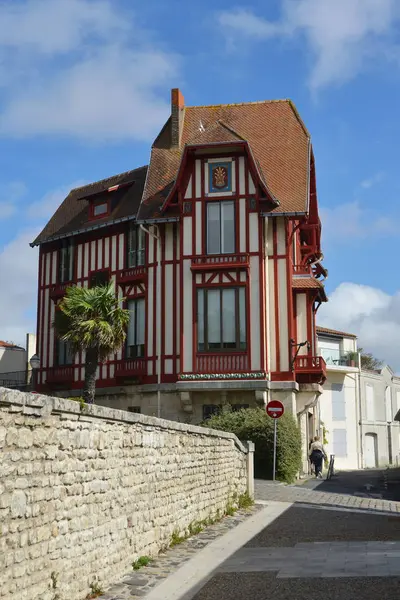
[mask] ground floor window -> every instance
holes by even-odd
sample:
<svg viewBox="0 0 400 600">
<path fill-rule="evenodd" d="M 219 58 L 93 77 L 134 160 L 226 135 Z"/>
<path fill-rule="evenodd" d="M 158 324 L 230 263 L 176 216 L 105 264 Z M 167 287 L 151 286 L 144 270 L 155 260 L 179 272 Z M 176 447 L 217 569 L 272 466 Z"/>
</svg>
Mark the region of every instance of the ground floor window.
<svg viewBox="0 0 400 600">
<path fill-rule="evenodd" d="M 246 323 L 246 296 L 244 287 L 227 288 L 199 288 L 197 294 L 197 339 L 198 351 L 215 351 L 228 350 L 245 351 L 247 346 Z"/>
<path fill-rule="evenodd" d="M 210 418 L 214 415 L 219 413 L 220 411 L 220 407 L 219 405 L 209 404 L 205 404 L 207 405 L 203 405 L 203 420 L 206 420 Z"/>
</svg>

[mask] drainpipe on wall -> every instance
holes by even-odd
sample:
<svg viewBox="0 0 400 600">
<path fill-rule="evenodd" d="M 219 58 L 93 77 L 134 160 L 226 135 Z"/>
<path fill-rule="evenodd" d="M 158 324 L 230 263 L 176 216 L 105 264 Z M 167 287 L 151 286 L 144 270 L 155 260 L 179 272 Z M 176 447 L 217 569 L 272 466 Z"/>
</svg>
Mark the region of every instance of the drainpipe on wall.
<svg viewBox="0 0 400 600">
<path fill-rule="evenodd" d="M 358 351 L 358 390 L 359 422 L 359 433 L 360 455 L 360 466 L 361 470 L 364 466 L 363 451 L 363 429 L 362 424 L 363 420 L 362 407 L 361 381 L 361 355 Z"/>
<path fill-rule="evenodd" d="M 161 392 L 160 388 L 161 382 L 161 336 L 162 332 L 161 317 L 161 242 L 160 231 L 158 225 L 151 226 L 157 231 L 157 235 L 140 224 L 140 228 L 153 238 L 157 240 L 157 314 L 155 326 L 158 324 L 159 331 L 157 337 L 157 413 L 157 417 L 161 418 Z"/>
</svg>

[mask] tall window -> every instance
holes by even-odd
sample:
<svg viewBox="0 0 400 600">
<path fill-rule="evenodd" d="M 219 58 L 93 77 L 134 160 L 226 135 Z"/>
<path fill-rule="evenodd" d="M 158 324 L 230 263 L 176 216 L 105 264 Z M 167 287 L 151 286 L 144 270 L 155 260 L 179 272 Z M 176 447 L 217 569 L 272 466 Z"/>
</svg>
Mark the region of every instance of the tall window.
<svg viewBox="0 0 400 600">
<path fill-rule="evenodd" d="M 197 295 L 197 327 L 198 351 L 241 350 L 246 350 L 246 308 L 245 287 L 238 288 L 227 288 L 199 289 Z"/>
<path fill-rule="evenodd" d="M 73 278 L 73 276 L 74 247 L 70 240 L 62 240 L 62 245 L 59 251 L 59 260 L 58 279 L 60 283 L 71 281 Z"/>
<path fill-rule="evenodd" d="M 144 231 L 140 227 L 135 225 L 131 225 L 128 232 L 127 247 L 127 267 L 129 268 L 144 265 L 145 259 L 145 239 L 146 235 Z"/>
<path fill-rule="evenodd" d="M 222 202 L 211 202 L 207 203 L 207 254 L 223 254 L 235 252 L 235 207 L 233 201 L 224 201 Z"/>
<path fill-rule="evenodd" d="M 145 349 L 145 302 L 144 298 L 137 299 L 128 301 L 128 309 L 130 312 L 130 319 L 127 332 L 127 358 L 137 358 L 144 357 Z"/>
<path fill-rule="evenodd" d="M 366 419 L 369 421 L 374 421 L 375 419 L 374 393 L 374 389 L 371 384 L 366 384 L 365 390 L 366 392 Z"/>
<path fill-rule="evenodd" d="M 71 348 L 71 344 L 69 342 L 57 339 L 56 344 L 56 362 L 57 366 L 73 365 L 74 360 L 74 355 Z"/>
</svg>

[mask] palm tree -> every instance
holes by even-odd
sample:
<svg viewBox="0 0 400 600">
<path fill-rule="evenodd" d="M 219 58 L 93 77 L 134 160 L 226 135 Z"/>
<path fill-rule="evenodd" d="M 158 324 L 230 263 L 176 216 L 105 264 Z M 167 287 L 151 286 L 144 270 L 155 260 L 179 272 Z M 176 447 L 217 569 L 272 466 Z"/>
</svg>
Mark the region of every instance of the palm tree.
<svg viewBox="0 0 400 600">
<path fill-rule="evenodd" d="M 70 343 L 72 352 L 85 351 L 85 379 L 83 395 L 84 399 L 87 403 L 94 403 L 96 379 L 96 372 L 98 364 L 106 360 L 109 355 L 116 352 L 124 343 L 126 336 L 126 330 L 129 320 L 129 311 L 120 307 L 120 300 L 116 297 L 113 283 L 111 282 L 103 286 L 88 288 L 74 286 L 67 288 L 66 293 L 56 312 L 54 324 L 59 338 Z"/>
</svg>

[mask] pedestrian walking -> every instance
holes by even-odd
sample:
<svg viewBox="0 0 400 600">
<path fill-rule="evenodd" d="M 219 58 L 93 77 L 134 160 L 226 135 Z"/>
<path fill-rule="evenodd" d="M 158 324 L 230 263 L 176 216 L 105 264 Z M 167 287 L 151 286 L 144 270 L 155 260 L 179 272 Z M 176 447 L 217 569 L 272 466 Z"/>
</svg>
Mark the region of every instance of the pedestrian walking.
<svg viewBox="0 0 400 600">
<path fill-rule="evenodd" d="M 327 460 L 327 456 L 319 436 L 315 436 L 313 441 L 310 447 L 309 453 L 310 461 L 313 463 L 315 471 L 315 476 L 322 479 L 322 464 L 324 459 Z"/>
<path fill-rule="evenodd" d="M 310 465 L 310 473 L 313 474 L 314 472 L 314 467 L 312 459 L 310 455 L 311 446 L 314 441 L 312 437 L 309 442 L 308 449 Z"/>
</svg>

